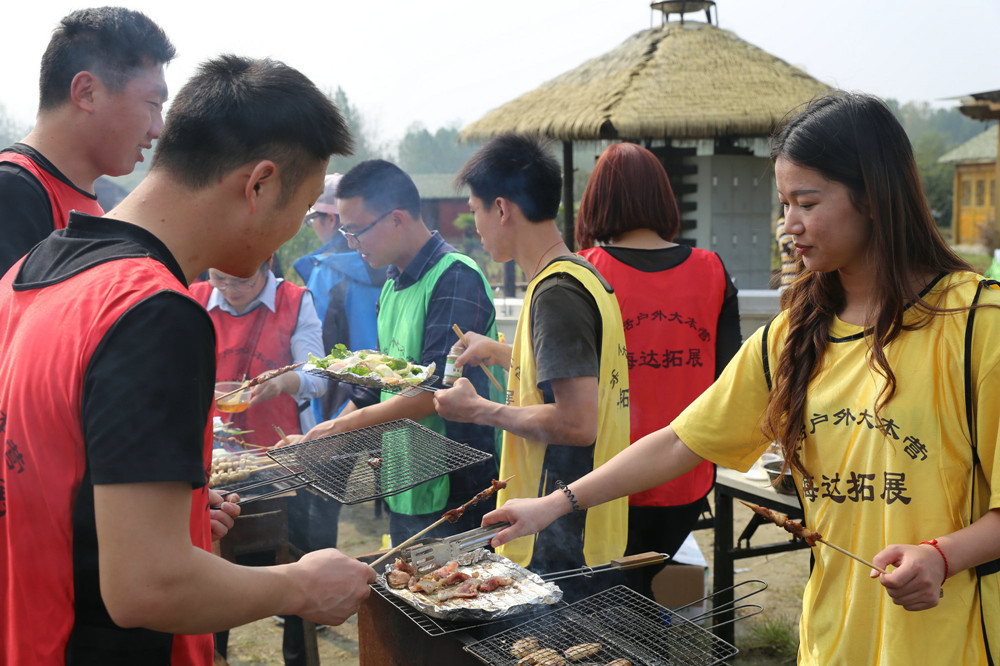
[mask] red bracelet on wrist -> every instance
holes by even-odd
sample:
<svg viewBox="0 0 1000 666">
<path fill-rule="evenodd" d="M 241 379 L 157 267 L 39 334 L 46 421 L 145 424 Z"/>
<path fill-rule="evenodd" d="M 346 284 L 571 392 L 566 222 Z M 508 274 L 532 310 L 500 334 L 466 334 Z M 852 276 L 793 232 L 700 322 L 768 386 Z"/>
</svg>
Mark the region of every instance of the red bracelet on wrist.
<svg viewBox="0 0 1000 666">
<path fill-rule="evenodd" d="M 944 578 L 942 584 L 947 580 L 949 572 L 949 566 L 948 561 L 942 549 L 939 547 L 937 539 L 931 539 L 933 540 L 919 542 L 922 544 L 930 545 L 938 551 L 942 558 L 944 562 Z"/>
</svg>

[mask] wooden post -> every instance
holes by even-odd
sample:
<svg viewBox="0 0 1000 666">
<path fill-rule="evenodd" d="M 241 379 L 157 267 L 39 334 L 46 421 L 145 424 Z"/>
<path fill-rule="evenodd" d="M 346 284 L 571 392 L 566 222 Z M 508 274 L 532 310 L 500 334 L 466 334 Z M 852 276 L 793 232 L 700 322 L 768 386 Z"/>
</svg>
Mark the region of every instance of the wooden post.
<svg viewBox="0 0 1000 666">
<path fill-rule="evenodd" d="M 569 249 L 575 252 L 575 233 L 574 194 L 572 141 L 563 140 L 563 194 L 562 198 L 564 209 L 563 239 Z"/>
</svg>

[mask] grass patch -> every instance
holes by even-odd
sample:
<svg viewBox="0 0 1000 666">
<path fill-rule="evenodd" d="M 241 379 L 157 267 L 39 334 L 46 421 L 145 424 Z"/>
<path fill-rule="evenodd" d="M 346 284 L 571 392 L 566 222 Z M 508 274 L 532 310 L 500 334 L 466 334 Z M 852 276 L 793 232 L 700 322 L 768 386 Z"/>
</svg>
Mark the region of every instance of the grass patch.
<svg viewBox="0 0 1000 666">
<path fill-rule="evenodd" d="M 763 657 L 769 659 L 768 663 L 779 664 L 790 664 L 795 663 L 798 649 L 798 622 L 783 615 L 761 615 L 749 628 L 746 645 L 742 646 L 742 651 L 749 657 Z"/>
<path fill-rule="evenodd" d="M 969 253 L 958 252 L 957 254 L 964 260 L 969 263 L 976 272 L 982 274 L 987 270 L 992 262 L 992 258 L 989 254 Z"/>
</svg>

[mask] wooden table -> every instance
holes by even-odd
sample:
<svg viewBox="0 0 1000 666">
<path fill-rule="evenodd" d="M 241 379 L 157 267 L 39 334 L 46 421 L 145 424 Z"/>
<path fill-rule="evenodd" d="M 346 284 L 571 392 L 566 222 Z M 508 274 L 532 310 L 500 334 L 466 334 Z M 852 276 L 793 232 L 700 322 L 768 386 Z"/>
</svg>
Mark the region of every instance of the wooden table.
<svg viewBox="0 0 1000 666">
<path fill-rule="evenodd" d="M 769 480 L 758 481 L 747 478 L 743 472 L 719 467 L 716 474 L 715 495 L 713 581 L 713 606 L 717 608 L 733 602 L 734 594 L 732 588 L 734 581 L 734 565 L 737 560 L 752 557 L 802 549 L 809 547 L 804 541 L 792 538 L 788 540 L 761 545 L 751 546 L 750 541 L 759 525 L 770 523 L 754 513 L 734 544 L 734 499 L 742 499 L 786 514 L 793 519 L 802 519 L 803 513 L 798 495 L 780 494 L 769 485 Z M 733 644 L 734 640 L 733 610 L 716 615 L 713 631 L 719 638 Z M 767 533 L 782 534 L 777 529 Z"/>
</svg>

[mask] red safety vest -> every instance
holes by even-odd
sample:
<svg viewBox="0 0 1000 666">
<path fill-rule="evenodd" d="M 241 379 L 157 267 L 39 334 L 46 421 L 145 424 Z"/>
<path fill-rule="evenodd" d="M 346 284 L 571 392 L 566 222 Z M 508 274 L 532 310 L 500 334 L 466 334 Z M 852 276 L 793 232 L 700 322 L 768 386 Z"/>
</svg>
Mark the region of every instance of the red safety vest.
<svg viewBox="0 0 1000 666">
<path fill-rule="evenodd" d="M 216 381 L 236 381 L 252 378 L 263 372 L 291 364 L 291 337 L 296 327 L 302 299 L 305 289 L 286 281 L 278 281 L 274 312 L 262 305 L 240 316 L 234 316 L 217 307 L 208 311 L 216 327 L 218 354 Z M 301 432 L 298 407 L 293 398 L 285 393 L 276 397 L 254 405 L 244 412 L 234 414 L 219 412 L 214 413 L 238 429 L 254 431 L 242 437 L 247 443 L 262 446 L 272 445 L 278 440 L 274 427 L 278 426 L 287 434 L 297 434 Z M 212 285 L 206 282 L 191 284 L 190 291 L 195 298 L 206 307 L 212 292 Z"/>
<path fill-rule="evenodd" d="M 100 216 L 105 213 L 94 196 L 85 193 L 42 168 L 29 157 L 21 153 L 7 152 L 0 152 L 0 162 L 8 162 L 20 165 L 26 169 L 36 177 L 45 189 L 50 199 L 53 215 L 54 230 L 62 229 L 67 226 L 70 211 L 75 210 L 96 216 Z"/>
<path fill-rule="evenodd" d="M 716 254 L 695 248 L 689 258 L 674 268 L 657 272 L 643 272 L 619 261 L 601 248 L 595 247 L 580 252 L 614 288 L 622 314 L 628 356 L 630 393 L 630 438 L 632 442 L 667 425 L 714 381 L 718 319 L 726 288 L 724 267 Z M 630 506 L 679 506 L 696 501 L 708 493 L 714 480 L 714 466 L 707 461 L 667 484 L 630 496 Z"/>
<path fill-rule="evenodd" d="M 83 385 L 90 358 L 110 328 L 126 311 L 148 297 L 165 290 L 187 293 L 185 288 L 162 263 L 146 258 L 131 258 L 103 263 L 56 284 L 40 289 L 13 291 L 11 284 L 19 270 L 11 270 L 0 283 L 4 305 L 0 329 L 7 331 L 7 344 L 0 352 L 0 437 L 5 443 L 6 464 L 0 464 L 0 570 L 0 598 L 4 605 L 0 618 L 0 662 L 7 664 L 64 664 L 68 640 L 74 625 L 74 504 L 87 467 L 81 417 Z M 208 666 L 213 662 L 212 635 L 176 635 L 172 643 L 172 664 Z M 211 535 L 206 486 L 192 491 L 191 543 L 205 550 L 211 550 Z M 45 313 L 59 313 L 52 324 L 80 334 L 61 337 L 57 345 L 44 333 L 46 327 L 36 320 Z M 206 423 L 203 463 L 208 470 L 211 457 L 211 430 Z"/>
</svg>

